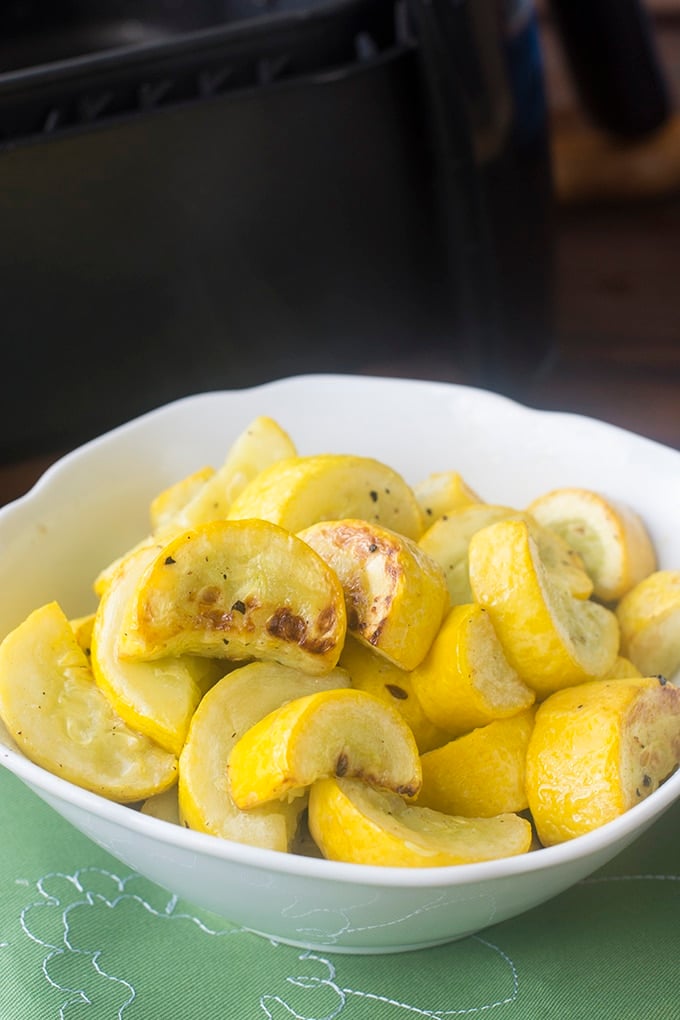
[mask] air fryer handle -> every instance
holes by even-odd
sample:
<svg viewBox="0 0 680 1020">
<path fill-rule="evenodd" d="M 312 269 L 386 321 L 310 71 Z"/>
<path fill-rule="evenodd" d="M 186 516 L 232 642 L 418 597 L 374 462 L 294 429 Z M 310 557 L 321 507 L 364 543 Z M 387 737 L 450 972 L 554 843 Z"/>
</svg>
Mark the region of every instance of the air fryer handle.
<svg viewBox="0 0 680 1020">
<path fill-rule="evenodd" d="M 611 133 L 626 137 L 642 136 L 660 127 L 669 115 L 670 105 L 665 79 L 657 53 L 650 19 L 643 0 L 548 0 L 556 22 L 561 40 L 577 91 L 586 110 L 598 125 Z"/>
</svg>

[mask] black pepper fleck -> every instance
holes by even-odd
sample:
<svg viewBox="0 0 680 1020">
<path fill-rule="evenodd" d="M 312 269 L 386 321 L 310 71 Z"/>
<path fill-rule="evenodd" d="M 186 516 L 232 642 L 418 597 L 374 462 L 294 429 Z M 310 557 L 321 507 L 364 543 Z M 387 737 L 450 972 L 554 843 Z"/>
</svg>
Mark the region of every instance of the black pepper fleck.
<svg viewBox="0 0 680 1020">
<path fill-rule="evenodd" d="M 176 563 L 176 561 L 172 556 L 168 555 L 165 559 L 164 564 L 167 565 L 172 565 Z"/>
<path fill-rule="evenodd" d="M 245 603 L 241 600 L 236 600 L 233 604 L 231 608 L 233 612 L 238 612 L 242 614 L 246 614 L 246 607 Z"/>
</svg>

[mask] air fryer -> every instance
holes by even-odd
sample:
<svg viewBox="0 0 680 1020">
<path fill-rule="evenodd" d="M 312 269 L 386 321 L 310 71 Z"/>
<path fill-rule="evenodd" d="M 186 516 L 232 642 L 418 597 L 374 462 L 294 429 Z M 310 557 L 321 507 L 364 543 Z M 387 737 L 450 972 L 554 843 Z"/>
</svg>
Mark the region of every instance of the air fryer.
<svg viewBox="0 0 680 1020">
<path fill-rule="evenodd" d="M 0 256 L 5 385 L 0 410 L 0 456 L 7 458 L 78 442 L 168 400 L 201 390 L 242 387 L 285 375 L 323 371 L 378 372 L 459 378 L 517 395 L 545 362 L 551 346 L 551 195 L 545 109 L 536 26 L 530 4 L 483 2 L 376 0 L 173 2 L 43 1 L 5 4 L 0 15 Z"/>
</svg>

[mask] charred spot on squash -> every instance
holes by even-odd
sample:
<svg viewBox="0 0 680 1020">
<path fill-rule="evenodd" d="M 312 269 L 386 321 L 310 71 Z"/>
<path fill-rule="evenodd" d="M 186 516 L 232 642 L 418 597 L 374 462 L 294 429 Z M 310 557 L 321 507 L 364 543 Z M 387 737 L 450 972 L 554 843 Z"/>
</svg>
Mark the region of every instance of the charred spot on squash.
<svg viewBox="0 0 680 1020">
<path fill-rule="evenodd" d="M 396 787 L 395 792 L 405 797 L 410 798 L 415 796 L 419 792 L 420 786 L 419 784 L 405 784 L 400 786 Z"/>
<path fill-rule="evenodd" d="M 260 603 L 257 598 L 249 598 L 244 601 L 240 600 L 228 609 L 218 605 L 217 602 L 222 600 L 223 596 L 219 589 L 214 589 L 219 592 L 219 596 L 213 603 L 203 598 L 199 606 L 195 619 L 198 627 L 203 626 L 216 631 L 227 631 L 254 632 L 256 625 L 253 615 L 253 611 L 259 608 Z"/>
<path fill-rule="evenodd" d="M 283 606 L 276 610 L 269 618 L 266 623 L 267 632 L 272 636 L 279 638 L 287 642 L 304 645 L 308 629 L 306 621 L 299 615 L 292 612 L 289 607 Z"/>
<path fill-rule="evenodd" d="M 373 628 L 372 632 L 367 634 L 368 626 L 364 626 L 363 631 L 365 639 L 373 646 L 377 647 L 381 640 L 382 634 L 388 618 L 386 613 L 379 621 L 377 625 Z"/>
<path fill-rule="evenodd" d="M 305 619 L 292 611 L 289 607 L 283 606 L 276 610 L 268 619 L 266 623 L 266 630 L 271 636 L 292 644 L 296 644 L 304 650 L 316 655 L 323 655 L 332 650 L 337 644 L 337 637 L 332 633 L 328 634 L 332 624 L 336 618 L 335 610 L 331 607 L 327 607 L 319 615 L 316 622 L 320 632 L 317 636 L 310 632 L 309 625 Z"/>
<path fill-rule="evenodd" d="M 232 623 L 232 614 L 228 611 L 215 608 L 213 609 L 206 608 L 197 615 L 197 625 L 199 628 L 203 626 L 215 631 L 225 630 L 229 630 Z"/>
</svg>

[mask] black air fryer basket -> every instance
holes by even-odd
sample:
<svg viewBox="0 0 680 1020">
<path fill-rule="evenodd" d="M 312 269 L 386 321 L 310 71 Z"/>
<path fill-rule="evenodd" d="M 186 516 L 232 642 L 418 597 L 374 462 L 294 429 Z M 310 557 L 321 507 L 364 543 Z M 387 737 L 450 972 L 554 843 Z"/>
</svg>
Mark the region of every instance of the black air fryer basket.
<svg viewBox="0 0 680 1020">
<path fill-rule="evenodd" d="M 284 375 L 322 371 L 465 373 L 472 381 L 510 390 L 540 364 L 547 348 L 548 242 L 545 217 L 548 176 L 543 132 L 521 149 L 509 137 L 494 156 L 479 156 L 467 111 L 484 83 L 473 66 L 464 83 L 435 36 L 401 0 L 333 0 L 312 5 L 295 2 L 114 3 L 8 4 L 0 15 L 0 264 L 6 385 L 0 407 L 0 457 L 75 443 L 169 399 L 206 389 L 241 387 Z M 526 264 L 519 272 L 517 243 Z"/>
</svg>

